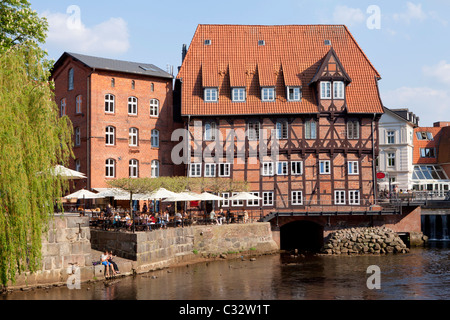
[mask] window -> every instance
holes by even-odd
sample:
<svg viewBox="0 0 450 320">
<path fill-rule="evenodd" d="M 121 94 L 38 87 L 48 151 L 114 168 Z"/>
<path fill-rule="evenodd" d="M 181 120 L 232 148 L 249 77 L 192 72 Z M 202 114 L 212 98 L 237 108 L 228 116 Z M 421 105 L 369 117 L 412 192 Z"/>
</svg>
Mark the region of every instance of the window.
<svg viewBox="0 0 450 320">
<path fill-rule="evenodd" d="M 348 174 L 351 175 L 355 175 L 359 174 L 359 165 L 358 161 L 348 161 Z"/>
<path fill-rule="evenodd" d="M 334 195 L 335 193 L 334 199 L 335 205 L 344 205 L 345 203 L 345 191 L 335 191 Z"/>
<path fill-rule="evenodd" d="M 106 94 L 105 97 L 105 112 L 108 113 L 114 113 L 115 111 L 115 99 L 114 95 L 110 94 Z"/>
<path fill-rule="evenodd" d="M 277 139 L 288 139 L 288 125 L 287 121 L 281 121 L 276 123 L 276 135 Z"/>
<path fill-rule="evenodd" d="M 290 101 L 301 101 L 301 88 L 299 87 L 287 87 L 287 100 Z"/>
<path fill-rule="evenodd" d="M 224 207 L 228 207 L 229 205 L 229 193 L 223 193 L 222 192 L 221 197 L 225 199 L 221 201 L 221 206 Z"/>
<path fill-rule="evenodd" d="M 73 68 L 71 68 L 68 73 L 68 89 L 69 91 L 74 89 L 74 72 Z"/>
<path fill-rule="evenodd" d="M 78 159 L 76 159 L 75 162 L 75 171 L 80 172 L 81 170 L 81 161 Z"/>
<path fill-rule="evenodd" d="M 216 175 L 216 164 L 212 163 L 205 163 L 205 169 L 204 176 L 207 177 L 215 177 Z"/>
<path fill-rule="evenodd" d="M 159 100 L 155 99 L 151 99 L 150 102 L 150 116 L 157 117 L 159 116 Z"/>
<path fill-rule="evenodd" d="M 336 99 L 344 99 L 344 93 L 345 91 L 344 82 L 340 81 L 336 81 L 334 82 L 333 83 L 333 98 Z"/>
<path fill-rule="evenodd" d="M 111 88 L 114 88 L 115 86 L 115 78 L 111 78 Z"/>
<path fill-rule="evenodd" d="M 214 122 L 208 122 L 206 123 L 205 124 L 205 130 L 204 137 L 205 141 L 214 141 L 216 138 L 216 123 Z"/>
<path fill-rule="evenodd" d="M 245 102 L 246 100 L 246 89 L 244 88 L 233 88 L 232 91 L 232 101 L 235 102 Z"/>
<path fill-rule="evenodd" d="M 320 174 L 330 174 L 331 170 L 330 169 L 330 160 L 320 160 L 319 163 L 319 170 Z"/>
<path fill-rule="evenodd" d="M 387 144 L 394 144 L 395 142 L 395 131 L 387 131 Z"/>
<path fill-rule="evenodd" d="M 303 162 L 301 161 L 292 161 L 291 164 L 291 174 L 294 175 L 301 175 L 304 173 L 302 172 Z"/>
<path fill-rule="evenodd" d="M 131 82 L 131 86 L 132 90 L 135 90 L 135 80 L 132 80 Z"/>
<path fill-rule="evenodd" d="M 79 94 L 76 98 L 76 109 L 75 107 L 76 114 L 81 114 L 82 112 L 82 96 L 80 95 Z"/>
<path fill-rule="evenodd" d="M 80 146 L 81 144 L 81 132 L 79 127 L 76 127 L 74 131 L 75 133 L 75 146 Z"/>
<path fill-rule="evenodd" d="M 204 91 L 204 101 L 207 102 L 217 102 L 218 100 L 218 89 L 216 88 L 205 88 Z"/>
<path fill-rule="evenodd" d="M 260 205 L 259 201 L 260 203 L 259 199 L 255 199 L 251 200 L 247 200 L 247 206 L 258 206 Z M 248 192 L 251 194 L 259 198 L 259 192 Z"/>
<path fill-rule="evenodd" d="M 272 162 L 263 162 L 262 165 L 262 175 L 265 176 L 273 176 L 274 174 L 274 163 Z"/>
<path fill-rule="evenodd" d="M 138 146 L 138 129 L 136 128 L 130 128 L 129 131 L 129 146 Z"/>
<path fill-rule="evenodd" d="M 107 126 L 109 127 L 106 127 L 106 136 L 105 134 L 106 141 L 106 145 L 115 145 L 115 128 L 111 126 Z"/>
<path fill-rule="evenodd" d="M 261 100 L 264 101 L 275 101 L 275 88 L 271 87 L 261 88 Z"/>
<path fill-rule="evenodd" d="M 139 174 L 139 164 L 138 160 L 134 159 L 133 159 L 129 161 L 129 177 L 132 178 L 138 178 Z"/>
<path fill-rule="evenodd" d="M 254 141 L 259 140 L 260 136 L 260 123 L 258 122 L 250 122 L 248 125 L 248 140 Z"/>
<path fill-rule="evenodd" d="M 230 176 L 231 168 L 231 164 L 229 163 L 219 163 L 219 177 L 228 177 Z"/>
<path fill-rule="evenodd" d="M 153 129 L 151 132 L 151 147 L 155 148 L 159 148 L 159 130 Z"/>
<path fill-rule="evenodd" d="M 321 99 L 331 99 L 331 82 L 326 82 L 322 81 L 321 83 L 320 81 L 320 95 Z"/>
<path fill-rule="evenodd" d="M 395 165 L 395 153 L 387 153 L 387 166 L 390 167 L 394 167 Z"/>
<path fill-rule="evenodd" d="M 243 206 L 243 200 L 232 200 L 232 206 Z M 239 193 L 233 192 L 232 195 L 233 196 L 237 195 Z"/>
<path fill-rule="evenodd" d="M 288 175 L 288 162 L 277 162 L 277 175 Z"/>
<path fill-rule="evenodd" d="M 65 99 L 61 99 L 60 106 L 60 113 L 61 117 L 65 116 L 66 114 L 66 99 L 64 98 Z"/>
<path fill-rule="evenodd" d="M 115 176 L 115 163 L 116 163 L 114 159 L 107 159 L 105 165 L 106 173 L 105 171 L 105 176 L 108 178 L 114 178 Z"/>
<path fill-rule="evenodd" d="M 153 160 L 151 163 L 151 176 L 152 178 L 156 178 L 159 177 L 159 161 L 157 160 Z"/>
<path fill-rule="evenodd" d="M 193 163 L 191 164 L 190 165 L 190 169 L 189 171 L 190 177 L 201 177 L 202 168 L 202 164 L 200 163 Z"/>
<path fill-rule="evenodd" d="M 433 136 L 431 132 L 416 132 L 417 139 L 420 140 L 431 140 L 429 141 L 433 140 Z"/>
<path fill-rule="evenodd" d="M 315 120 L 312 119 L 305 122 L 305 139 L 316 139 L 317 136 L 316 132 L 317 132 L 316 128 L 316 124 Z"/>
<path fill-rule="evenodd" d="M 351 120 L 347 122 L 347 138 L 350 139 L 359 139 L 359 122 L 356 120 Z"/>
<path fill-rule="evenodd" d="M 258 46 L 264 46 L 265 44 L 265 40 L 258 40 Z"/>
<path fill-rule="evenodd" d="M 138 111 L 138 99 L 135 97 L 129 97 L 128 100 L 128 114 L 131 115 L 137 115 Z"/>
<path fill-rule="evenodd" d="M 206 39 L 205 41 L 204 39 L 204 45 L 211 45 L 211 43 L 212 43 L 210 39 Z"/>
<path fill-rule="evenodd" d="M 349 193 L 349 205 L 359 205 L 360 203 L 360 192 L 356 190 L 350 190 Z"/>
<path fill-rule="evenodd" d="M 420 148 L 420 157 L 425 158 L 436 158 L 435 148 Z"/>
<path fill-rule="evenodd" d="M 292 205 L 302 205 L 303 203 L 302 195 L 302 191 L 292 191 Z"/>
<path fill-rule="evenodd" d="M 274 192 L 263 192 L 263 206 L 273 206 L 274 202 Z"/>
<path fill-rule="evenodd" d="M 154 83 L 151 83 L 151 92 L 154 92 Z"/>
</svg>

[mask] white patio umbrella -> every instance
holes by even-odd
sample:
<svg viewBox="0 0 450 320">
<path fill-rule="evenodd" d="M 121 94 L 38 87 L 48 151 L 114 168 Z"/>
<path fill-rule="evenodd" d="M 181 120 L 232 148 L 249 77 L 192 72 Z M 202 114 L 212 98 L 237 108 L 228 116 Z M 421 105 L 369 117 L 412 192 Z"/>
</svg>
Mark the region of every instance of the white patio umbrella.
<svg viewBox="0 0 450 320">
<path fill-rule="evenodd" d="M 204 192 L 199 196 L 200 198 L 200 200 L 207 201 L 221 201 L 225 200 L 225 199 L 219 196 L 206 192 Z"/>
<path fill-rule="evenodd" d="M 87 176 L 82 173 L 65 167 L 61 165 L 58 165 L 51 169 L 51 173 L 54 175 L 58 175 L 64 178 L 71 179 L 87 179 Z"/>
<path fill-rule="evenodd" d="M 164 188 L 161 188 L 153 192 L 149 195 L 148 199 L 153 200 L 158 200 L 176 196 L 177 194 L 177 193 L 170 191 Z"/>
<path fill-rule="evenodd" d="M 234 201 L 233 200 L 237 201 L 240 200 L 260 200 L 263 198 L 254 195 L 248 192 L 240 192 L 235 195 L 229 198 L 228 200 Z"/>
<path fill-rule="evenodd" d="M 182 193 L 178 193 L 171 197 L 169 197 L 162 201 L 167 202 L 188 201 L 196 201 L 201 200 L 200 195 L 195 196 L 186 192 L 180 192 Z"/>
<path fill-rule="evenodd" d="M 82 189 L 75 192 L 64 197 L 66 199 L 83 199 L 83 211 L 85 214 L 85 199 L 95 199 L 102 198 L 104 197 L 100 195 L 92 192 L 88 190 Z"/>
</svg>

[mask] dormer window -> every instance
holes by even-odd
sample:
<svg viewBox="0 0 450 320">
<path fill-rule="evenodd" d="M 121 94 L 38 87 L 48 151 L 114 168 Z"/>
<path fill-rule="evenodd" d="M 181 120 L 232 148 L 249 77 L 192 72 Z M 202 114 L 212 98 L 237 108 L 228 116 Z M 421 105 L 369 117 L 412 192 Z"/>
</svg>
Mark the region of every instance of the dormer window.
<svg viewBox="0 0 450 320">
<path fill-rule="evenodd" d="M 333 98 L 336 99 L 344 99 L 345 86 L 343 81 L 336 81 L 334 82 L 333 83 Z"/>
<path fill-rule="evenodd" d="M 287 100 L 290 101 L 301 101 L 301 88 L 299 87 L 287 87 Z"/>
<path fill-rule="evenodd" d="M 232 101 L 235 102 L 245 102 L 246 100 L 246 89 L 244 88 L 233 88 L 232 91 Z"/>
<path fill-rule="evenodd" d="M 207 102 L 217 102 L 218 100 L 218 89 L 216 88 L 205 88 L 204 91 L 204 101 Z"/>
<path fill-rule="evenodd" d="M 264 46 L 265 44 L 265 40 L 259 40 L 258 43 L 259 46 Z"/>
<path fill-rule="evenodd" d="M 331 82 L 327 81 L 323 81 L 321 82 L 320 83 L 320 95 L 321 99 L 331 99 Z"/>
<path fill-rule="evenodd" d="M 261 100 L 264 101 L 275 101 L 275 88 L 273 87 L 266 87 L 261 89 Z"/>
<path fill-rule="evenodd" d="M 204 39 L 204 45 L 211 45 L 211 40 L 210 39 L 206 39 L 205 41 Z"/>
</svg>

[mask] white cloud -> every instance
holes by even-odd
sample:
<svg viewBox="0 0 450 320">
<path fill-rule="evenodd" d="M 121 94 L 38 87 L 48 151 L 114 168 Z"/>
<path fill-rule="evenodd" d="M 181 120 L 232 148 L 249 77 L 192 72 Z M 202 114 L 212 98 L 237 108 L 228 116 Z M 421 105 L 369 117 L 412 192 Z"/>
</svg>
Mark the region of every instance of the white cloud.
<svg viewBox="0 0 450 320">
<path fill-rule="evenodd" d="M 438 65 L 430 66 L 424 66 L 423 68 L 423 72 L 425 76 L 433 77 L 434 78 L 438 81 L 448 85 L 450 85 L 450 63 L 447 63 L 444 59 L 437 64 Z"/>
<path fill-rule="evenodd" d="M 448 101 L 450 101 L 450 91 L 436 89 L 425 87 L 401 87 L 396 89 L 381 93 L 381 97 L 384 105 L 389 108 L 408 108 L 410 111 L 415 113 L 420 119 L 419 125 L 424 127 L 427 126 L 432 126 L 434 122 L 441 121 L 450 121 L 450 105 Z"/>
<path fill-rule="evenodd" d="M 46 44 L 59 47 L 63 51 L 68 51 L 87 54 L 97 55 L 118 56 L 128 51 L 130 49 L 128 27 L 126 21 L 121 18 L 113 18 L 91 27 L 88 27 L 82 23 L 81 18 L 76 16 L 62 13 L 54 13 L 46 12 L 42 15 L 47 18 L 49 25 L 49 30 Z"/>
<path fill-rule="evenodd" d="M 340 6 L 340 5 L 335 7 L 335 9 L 333 13 L 333 22 L 337 24 L 344 24 L 350 27 L 363 22 L 367 19 L 364 13 L 360 9 L 356 8 L 352 8 L 345 6 Z"/>
<path fill-rule="evenodd" d="M 415 20 L 424 21 L 427 17 L 429 15 L 422 10 L 422 6 L 421 4 L 417 4 L 417 5 L 410 2 L 407 3 L 407 8 L 406 12 L 402 13 L 394 14 L 393 16 L 394 20 L 401 21 L 402 21 L 408 24 L 412 22 L 411 21 Z"/>
</svg>

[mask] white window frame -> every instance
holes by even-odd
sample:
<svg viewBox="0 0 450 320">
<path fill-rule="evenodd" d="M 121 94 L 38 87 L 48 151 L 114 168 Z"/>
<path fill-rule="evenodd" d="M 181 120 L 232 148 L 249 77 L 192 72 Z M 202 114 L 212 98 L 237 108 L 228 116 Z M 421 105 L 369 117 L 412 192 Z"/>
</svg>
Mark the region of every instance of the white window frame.
<svg viewBox="0 0 450 320">
<path fill-rule="evenodd" d="M 108 178 L 115 178 L 115 168 L 116 162 L 114 159 L 110 158 L 105 161 L 105 177 Z"/>
<path fill-rule="evenodd" d="M 160 173 L 160 162 L 157 160 L 152 160 L 151 165 L 151 177 L 154 178 L 155 178 L 159 177 Z"/>
<path fill-rule="evenodd" d="M 231 163 L 219 163 L 218 166 L 218 176 L 221 177 L 230 177 L 231 173 Z"/>
<path fill-rule="evenodd" d="M 281 140 L 284 139 L 288 139 L 289 126 L 287 121 L 279 121 L 277 122 L 276 123 L 276 135 L 277 139 Z"/>
<path fill-rule="evenodd" d="M 139 176 L 139 161 L 136 159 L 131 159 L 129 162 L 129 177 L 132 178 L 138 178 Z"/>
<path fill-rule="evenodd" d="M 80 127 L 76 127 L 74 131 L 75 135 L 75 139 L 74 139 L 75 141 L 74 142 L 75 146 L 80 146 L 81 144 L 81 131 Z"/>
<path fill-rule="evenodd" d="M 218 100 L 218 88 L 205 88 L 204 91 L 204 101 L 207 102 L 217 102 Z"/>
<path fill-rule="evenodd" d="M 137 147 L 139 144 L 139 129 L 134 127 L 133 127 L 129 129 L 129 146 L 133 147 Z"/>
<path fill-rule="evenodd" d="M 274 176 L 275 173 L 274 162 L 262 162 L 261 165 L 261 175 L 264 176 Z"/>
<path fill-rule="evenodd" d="M 158 99 L 151 99 L 150 102 L 150 116 L 153 117 L 159 117 L 159 107 L 160 103 Z"/>
<path fill-rule="evenodd" d="M 394 152 L 388 152 L 386 155 L 387 163 L 387 167 L 391 168 L 395 167 L 396 163 L 396 153 Z"/>
<path fill-rule="evenodd" d="M 320 95 L 321 99 L 331 99 L 332 96 L 331 91 L 331 82 L 329 81 L 323 81 L 321 82 L 320 83 Z"/>
<path fill-rule="evenodd" d="M 345 191 L 341 190 L 336 190 L 334 193 L 334 201 L 335 205 L 345 205 L 346 202 L 345 197 Z"/>
<path fill-rule="evenodd" d="M 105 130 L 105 144 L 108 146 L 114 146 L 115 144 L 115 127 L 111 126 L 107 126 Z"/>
<path fill-rule="evenodd" d="M 331 174 L 331 161 L 329 160 L 319 160 L 319 173 L 322 174 Z"/>
<path fill-rule="evenodd" d="M 260 206 L 260 199 L 254 199 L 252 200 L 247 200 L 247 206 L 252 207 Z M 251 194 L 258 197 L 259 198 L 259 192 L 248 192 Z"/>
<path fill-rule="evenodd" d="M 270 192 L 263 192 L 263 194 L 262 199 L 263 197 L 262 204 L 264 206 L 274 206 L 274 192 L 272 191 L 268 191 Z"/>
<path fill-rule="evenodd" d="M 215 141 L 216 139 L 217 126 L 215 122 L 207 122 L 205 123 L 204 140 L 207 141 Z"/>
<path fill-rule="evenodd" d="M 232 88 L 232 101 L 235 102 L 245 102 L 246 100 L 246 88 L 244 87 L 235 87 L 237 88 Z"/>
<path fill-rule="evenodd" d="M 191 163 L 189 166 L 189 176 L 192 177 L 201 177 L 202 175 L 202 163 Z"/>
<path fill-rule="evenodd" d="M 226 193 L 222 193 L 221 196 L 221 197 L 225 199 L 221 201 L 221 207 L 229 207 L 230 205 L 230 201 L 228 200 L 230 196 L 230 195 L 227 191 Z"/>
<path fill-rule="evenodd" d="M 243 200 L 232 200 L 231 206 L 232 205 L 233 207 L 242 206 L 243 206 L 244 202 Z M 237 192 L 233 192 L 232 195 L 233 196 L 237 195 L 238 194 Z"/>
<path fill-rule="evenodd" d="M 105 113 L 109 113 L 111 114 L 115 113 L 115 96 L 111 94 L 106 94 L 105 97 Z"/>
<path fill-rule="evenodd" d="M 277 165 L 276 167 L 277 171 L 277 175 L 288 175 L 289 173 L 289 165 L 288 161 L 280 161 L 276 163 Z"/>
<path fill-rule="evenodd" d="M 303 161 L 291 161 L 291 175 L 302 175 L 303 173 Z M 299 173 L 297 169 L 301 169 Z M 299 168 L 298 167 L 299 165 Z"/>
<path fill-rule="evenodd" d="M 388 130 L 386 133 L 386 144 L 395 144 L 395 130 Z"/>
<path fill-rule="evenodd" d="M 76 98 L 76 106 L 75 110 L 76 114 L 81 114 L 82 112 L 82 95 L 77 95 Z"/>
<path fill-rule="evenodd" d="M 360 133 L 360 125 L 358 120 L 349 120 L 347 123 L 347 139 L 353 139 L 351 140 L 359 139 Z"/>
<path fill-rule="evenodd" d="M 154 148 L 159 148 L 159 140 L 160 134 L 159 130 L 155 129 L 154 128 L 151 132 L 151 147 Z"/>
<path fill-rule="evenodd" d="M 205 163 L 204 173 L 204 177 L 216 177 L 216 164 L 214 163 Z"/>
<path fill-rule="evenodd" d="M 275 101 L 276 96 L 274 87 L 265 87 L 261 88 L 261 100 L 264 102 L 271 102 Z"/>
<path fill-rule="evenodd" d="M 348 202 L 349 200 L 349 205 L 360 205 L 360 191 L 358 190 L 349 190 L 349 195 Z"/>
<path fill-rule="evenodd" d="M 288 85 L 287 90 L 287 100 L 290 101 L 301 101 L 302 95 L 301 87 L 289 87 Z"/>
<path fill-rule="evenodd" d="M 350 175 L 358 175 L 359 173 L 359 162 L 357 161 L 348 161 L 347 166 L 349 176 Z"/>
<path fill-rule="evenodd" d="M 260 122 L 258 121 L 252 121 L 250 123 L 249 121 L 247 128 L 248 126 L 247 134 L 249 142 L 250 141 L 258 141 L 260 137 Z"/>
<path fill-rule="evenodd" d="M 131 96 L 128 99 L 128 114 L 131 115 L 137 115 L 138 113 L 138 101 L 137 97 Z"/>
<path fill-rule="evenodd" d="M 291 200 L 292 205 L 303 205 L 303 192 L 301 191 L 293 191 L 291 192 L 291 196 L 292 202 Z"/>
<path fill-rule="evenodd" d="M 317 137 L 317 123 L 314 119 L 310 119 L 305 122 L 305 139 L 316 139 Z"/>
<path fill-rule="evenodd" d="M 345 98 L 345 86 L 343 81 L 334 81 L 333 84 L 333 97 L 334 99 L 338 99 L 340 100 Z"/>
</svg>

